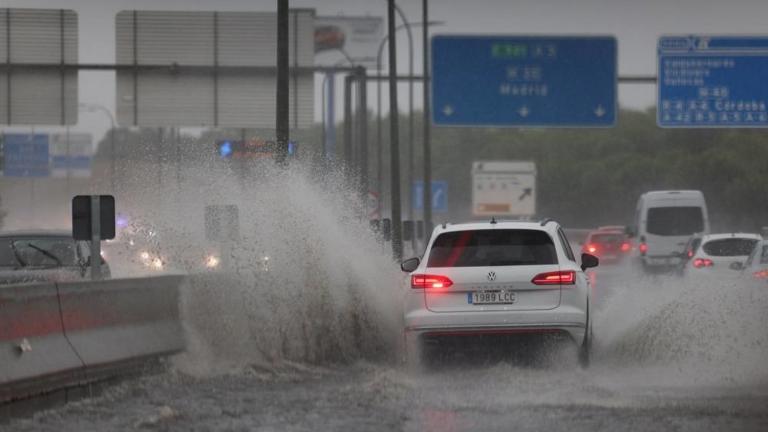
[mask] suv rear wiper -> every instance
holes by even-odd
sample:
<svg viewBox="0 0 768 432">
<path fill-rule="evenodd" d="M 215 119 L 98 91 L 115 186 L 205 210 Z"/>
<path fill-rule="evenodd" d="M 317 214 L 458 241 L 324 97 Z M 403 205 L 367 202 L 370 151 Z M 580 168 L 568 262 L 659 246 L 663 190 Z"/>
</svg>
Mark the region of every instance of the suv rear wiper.
<svg viewBox="0 0 768 432">
<path fill-rule="evenodd" d="M 27 246 L 38 251 L 47 257 L 52 259 L 56 262 L 57 266 L 61 267 L 62 263 L 61 259 L 49 251 L 33 244 L 31 243 L 26 243 Z"/>
</svg>

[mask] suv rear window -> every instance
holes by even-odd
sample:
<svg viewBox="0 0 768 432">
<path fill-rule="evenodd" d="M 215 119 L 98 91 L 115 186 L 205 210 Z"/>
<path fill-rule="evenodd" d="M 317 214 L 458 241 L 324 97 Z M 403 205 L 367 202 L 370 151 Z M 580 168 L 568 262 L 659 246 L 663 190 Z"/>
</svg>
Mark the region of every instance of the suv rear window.
<svg viewBox="0 0 768 432">
<path fill-rule="evenodd" d="M 665 236 L 687 236 L 704 230 L 702 207 L 655 207 L 648 209 L 646 230 L 650 234 Z"/>
<path fill-rule="evenodd" d="M 495 230 L 473 230 L 449 232 L 439 235 L 432 246 L 427 263 L 427 267 L 467 267 L 557 264 L 557 257 L 555 247 L 552 239 L 546 232 L 537 230 L 493 229 Z"/>
<path fill-rule="evenodd" d="M 746 256 L 751 254 L 757 242 L 757 239 L 733 238 L 729 238 L 727 239 L 713 240 L 705 243 L 702 247 L 702 250 L 710 256 Z"/>
</svg>

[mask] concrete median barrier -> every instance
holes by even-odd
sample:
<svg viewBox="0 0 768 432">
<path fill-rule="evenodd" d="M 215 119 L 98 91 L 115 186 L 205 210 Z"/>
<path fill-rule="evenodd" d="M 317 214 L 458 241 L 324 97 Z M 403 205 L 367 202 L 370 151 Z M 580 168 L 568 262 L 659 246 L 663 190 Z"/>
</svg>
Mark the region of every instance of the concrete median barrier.
<svg viewBox="0 0 768 432">
<path fill-rule="evenodd" d="M 112 280 L 108 283 L 96 282 L 62 283 L 58 285 L 61 304 L 62 321 L 69 341 L 84 363 L 89 369 L 131 359 L 177 352 L 185 348 L 178 307 L 179 291 L 183 276 L 160 276 L 162 277 Z"/>
<path fill-rule="evenodd" d="M 52 284 L 5 286 L 0 291 L 0 401 L 11 399 L 19 394 L 33 393 L 47 386 L 52 386 L 65 374 L 71 379 L 80 379 L 84 373 L 84 365 L 67 340 L 63 328 L 56 286 Z"/>
<path fill-rule="evenodd" d="M 24 398 L 119 375 L 121 371 L 147 360 L 178 352 L 184 349 L 184 337 L 179 315 L 179 293 L 184 276 L 162 276 L 145 278 L 16 285 L 0 287 L 0 402 Z"/>
</svg>

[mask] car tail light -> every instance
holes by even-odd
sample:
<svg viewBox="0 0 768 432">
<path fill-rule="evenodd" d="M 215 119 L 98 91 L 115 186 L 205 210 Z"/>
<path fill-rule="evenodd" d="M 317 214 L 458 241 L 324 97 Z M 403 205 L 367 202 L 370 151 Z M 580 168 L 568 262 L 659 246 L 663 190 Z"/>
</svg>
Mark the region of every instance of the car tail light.
<svg viewBox="0 0 768 432">
<path fill-rule="evenodd" d="M 412 276 L 412 280 L 411 285 L 413 289 L 423 289 L 427 288 L 440 289 L 447 288 L 453 285 L 453 282 L 447 277 L 439 275 L 417 274 Z"/>
<path fill-rule="evenodd" d="M 764 269 L 753 273 L 753 277 L 756 279 L 768 279 L 768 269 Z"/>
<path fill-rule="evenodd" d="M 589 244 L 587 247 L 587 252 L 593 254 L 597 251 L 597 246 L 594 244 Z"/>
<path fill-rule="evenodd" d="M 575 272 L 571 270 L 567 271 L 557 271 L 538 274 L 533 278 L 531 282 L 536 285 L 571 285 L 575 284 Z"/>
<path fill-rule="evenodd" d="M 693 257 L 694 253 L 693 251 L 689 249 L 687 252 L 687 256 L 689 259 Z"/>
<path fill-rule="evenodd" d="M 714 265 L 713 264 L 712 260 L 705 258 L 698 258 L 693 261 L 693 266 L 696 268 L 711 267 Z"/>
<path fill-rule="evenodd" d="M 640 243 L 638 247 L 639 250 L 642 255 L 644 255 L 647 253 L 648 249 L 648 247 L 646 243 Z"/>
<path fill-rule="evenodd" d="M 628 252 L 631 250 L 631 246 L 629 242 L 625 242 L 621 244 L 620 250 L 623 252 Z"/>
</svg>

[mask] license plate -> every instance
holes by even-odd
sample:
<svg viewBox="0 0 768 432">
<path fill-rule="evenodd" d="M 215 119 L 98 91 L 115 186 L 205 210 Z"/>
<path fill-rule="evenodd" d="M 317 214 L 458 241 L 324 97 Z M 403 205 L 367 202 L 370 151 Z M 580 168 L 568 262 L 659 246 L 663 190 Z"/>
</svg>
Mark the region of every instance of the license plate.
<svg viewBox="0 0 768 432">
<path fill-rule="evenodd" d="M 467 294 L 468 303 L 475 305 L 500 304 L 514 304 L 516 301 L 516 293 L 511 291 L 482 291 L 478 292 L 471 292 Z"/>
</svg>

